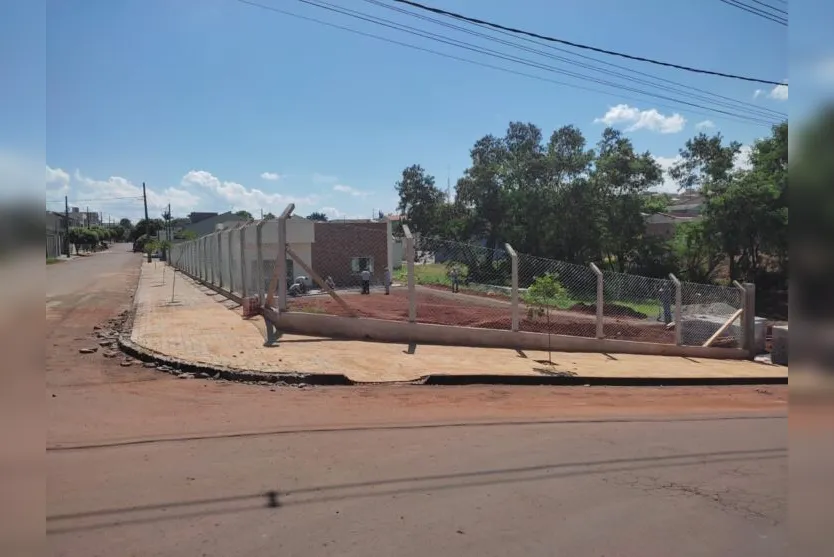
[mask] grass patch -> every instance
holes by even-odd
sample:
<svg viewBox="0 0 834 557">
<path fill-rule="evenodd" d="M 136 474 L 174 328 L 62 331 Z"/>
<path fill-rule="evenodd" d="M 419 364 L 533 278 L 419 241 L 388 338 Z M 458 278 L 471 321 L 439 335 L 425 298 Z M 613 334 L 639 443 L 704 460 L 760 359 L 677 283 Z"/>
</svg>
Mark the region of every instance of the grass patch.
<svg viewBox="0 0 834 557">
<path fill-rule="evenodd" d="M 55 258 L 46 258 L 46 264 L 49 265 L 60 263 L 64 261 L 63 259 Z"/>
<path fill-rule="evenodd" d="M 414 264 L 415 284 L 427 285 L 432 284 L 451 286 L 451 281 L 448 275 L 449 268 L 444 263 L 422 264 Z M 407 268 L 404 264 L 401 268 L 394 273 L 394 280 L 403 283 L 407 282 Z M 466 265 L 458 264 L 460 282 L 462 282 L 468 271 Z"/>
<path fill-rule="evenodd" d="M 414 264 L 415 283 L 419 285 L 439 285 L 451 287 L 451 281 L 448 276 L 448 267 L 444 263 L 423 264 Z M 589 305 L 596 303 L 596 297 L 582 298 L 576 298 L 565 296 L 553 299 L 540 300 L 536 303 L 522 292 L 520 292 L 520 302 L 529 305 L 545 305 L 553 309 L 568 310 L 577 304 L 582 303 Z M 662 306 L 659 300 L 625 301 L 607 298 L 604 303 L 623 306 L 644 314 L 650 319 L 656 318 L 662 311 Z M 487 292 L 491 290 L 487 285 L 465 285 L 462 279 L 466 276 L 468 268 L 464 265 L 458 264 L 460 271 L 461 282 L 460 287 L 462 292 L 470 291 L 475 292 Z M 407 283 L 407 268 L 404 264 L 393 276 L 394 280 L 403 283 Z M 499 293 L 509 299 L 509 293 Z"/>
</svg>

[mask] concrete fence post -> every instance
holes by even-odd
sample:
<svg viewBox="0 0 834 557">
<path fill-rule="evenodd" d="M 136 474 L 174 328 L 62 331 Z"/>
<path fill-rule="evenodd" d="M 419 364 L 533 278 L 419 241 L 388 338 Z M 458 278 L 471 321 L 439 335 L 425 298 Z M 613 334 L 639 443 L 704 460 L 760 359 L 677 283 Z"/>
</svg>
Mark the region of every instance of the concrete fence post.
<svg viewBox="0 0 834 557">
<path fill-rule="evenodd" d="M 670 280 L 674 283 L 676 292 L 675 297 L 675 314 L 674 318 L 675 326 L 675 345 L 680 346 L 683 344 L 682 339 L 683 326 L 682 313 L 682 286 L 680 281 L 674 274 L 670 273 L 669 276 Z"/>
<path fill-rule="evenodd" d="M 205 244 L 206 260 L 207 281 L 212 284 L 214 284 L 214 254 L 213 256 L 215 242 L 214 242 L 213 234 L 206 236 Z"/>
<path fill-rule="evenodd" d="M 756 289 L 754 283 L 744 283 L 745 296 L 743 305 L 744 309 L 743 314 L 742 332 L 744 347 L 748 354 L 749 359 L 755 358 L 757 351 L 757 347 L 755 325 L 755 297 Z"/>
<path fill-rule="evenodd" d="M 277 256 L 278 274 L 278 283 L 277 287 L 278 293 L 278 307 L 279 311 L 287 311 L 288 304 L 287 303 L 288 288 L 287 279 L 287 243 L 288 239 L 287 232 L 287 223 L 295 207 L 295 204 L 289 204 L 278 218 L 278 252 Z"/>
<path fill-rule="evenodd" d="M 243 298 L 247 298 L 249 289 L 248 286 L 245 251 L 246 243 L 246 231 L 249 225 L 243 225 L 240 230 L 240 249 L 241 259 L 240 263 L 241 271 L 241 292 Z"/>
<path fill-rule="evenodd" d="M 200 280 L 205 280 L 204 269 L 205 254 L 204 253 L 204 238 L 199 238 L 197 241 L 197 259 L 198 271 L 197 275 Z"/>
<path fill-rule="evenodd" d="M 518 256 L 516 252 L 509 243 L 505 243 L 505 249 L 510 256 L 511 260 L 511 331 L 519 331 L 519 315 L 520 311 L 519 302 L 518 279 Z"/>
<path fill-rule="evenodd" d="M 409 312 L 409 322 L 416 323 L 416 300 L 415 277 L 414 266 L 415 252 L 414 239 L 409 227 L 403 224 L 403 229 L 405 236 L 406 243 L 407 273 Z"/>
<path fill-rule="evenodd" d="M 386 253 L 387 265 L 389 272 L 393 274 L 394 270 L 394 264 L 393 247 L 394 243 L 393 238 L 393 230 L 391 218 L 390 216 L 386 216 L 385 223 L 386 221 Z"/>
<path fill-rule="evenodd" d="M 739 291 L 742 313 L 739 319 L 739 326 L 740 336 L 739 347 L 743 350 L 748 350 L 747 337 L 745 333 L 745 321 L 748 310 L 746 306 L 747 302 L 746 289 L 739 281 L 733 280 L 732 285 Z"/>
<path fill-rule="evenodd" d="M 223 263 L 222 258 L 223 253 L 222 248 L 222 231 L 217 231 L 217 240 L 216 244 L 217 254 L 217 261 L 215 266 L 217 270 L 217 285 L 222 289 L 224 285 L 223 281 L 222 272 Z"/>
<path fill-rule="evenodd" d="M 232 248 L 232 230 L 229 230 L 227 240 L 228 264 L 229 282 L 228 287 L 228 291 L 233 294 L 234 288 L 235 283 L 234 278 L 234 269 L 232 253 L 233 253 Z"/>
<path fill-rule="evenodd" d="M 604 338 L 604 279 L 603 274 L 597 266 L 592 262 L 590 266 L 596 277 L 596 338 L 600 339 Z"/>
<path fill-rule="evenodd" d="M 266 221 L 262 220 L 256 225 L 256 241 L 257 263 L 256 275 L 257 283 L 259 304 L 263 306 L 265 301 L 263 265 L 262 234 L 262 227 Z"/>
</svg>

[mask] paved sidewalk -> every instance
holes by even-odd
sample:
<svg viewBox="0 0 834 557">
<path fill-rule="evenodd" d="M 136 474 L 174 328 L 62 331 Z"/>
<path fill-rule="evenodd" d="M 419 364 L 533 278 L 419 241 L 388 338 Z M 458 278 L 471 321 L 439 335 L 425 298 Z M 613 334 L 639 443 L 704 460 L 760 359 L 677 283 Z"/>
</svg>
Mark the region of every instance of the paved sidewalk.
<svg viewBox="0 0 834 557">
<path fill-rule="evenodd" d="M 135 300 L 136 312 L 131 340 L 141 347 L 172 357 L 204 365 L 271 373 L 291 372 L 345 375 L 353 381 L 366 382 L 412 381 L 427 375 L 505 375 L 538 376 L 566 374 L 588 377 L 693 378 L 765 377 L 770 378 L 787 377 L 787 368 L 760 364 L 754 362 L 612 354 L 552 353 L 553 366 L 536 361 L 549 359 L 546 352 L 418 345 L 412 355 L 406 345 L 342 340 L 285 335 L 277 347 L 263 348 L 265 332 L 262 318 L 242 320 L 240 309 L 231 301 L 179 273 L 172 293 L 173 271 L 160 263 L 144 263 Z"/>
</svg>

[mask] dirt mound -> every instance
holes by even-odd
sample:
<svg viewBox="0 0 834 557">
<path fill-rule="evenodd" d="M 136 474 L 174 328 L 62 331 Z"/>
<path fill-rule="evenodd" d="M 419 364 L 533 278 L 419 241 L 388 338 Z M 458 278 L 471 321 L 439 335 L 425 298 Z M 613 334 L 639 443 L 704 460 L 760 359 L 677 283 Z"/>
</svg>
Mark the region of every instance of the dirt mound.
<svg viewBox="0 0 834 557">
<path fill-rule="evenodd" d="M 603 316 L 639 319 L 647 319 L 647 315 L 630 307 L 612 303 L 605 303 L 603 306 Z M 595 315 L 597 311 L 597 304 L 587 304 L 580 302 L 569 308 L 569 311 L 580 313 L 591 314 Z"/>
</svg>

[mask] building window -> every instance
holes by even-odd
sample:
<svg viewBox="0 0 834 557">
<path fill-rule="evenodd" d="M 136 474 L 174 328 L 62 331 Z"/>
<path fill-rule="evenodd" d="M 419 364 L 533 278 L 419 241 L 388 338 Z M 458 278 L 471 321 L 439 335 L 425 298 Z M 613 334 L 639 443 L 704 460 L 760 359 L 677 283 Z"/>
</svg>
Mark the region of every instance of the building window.
<svg viewBox="0 0 834 557">
<path fill-rule="evenodd" d="M 351 269 L 353 273 L 358 273 L 364 270 L 367 270 L 372 273 L 373 271 L 373 257 L 353 257 L 351 260 Z"/>
</svg>

